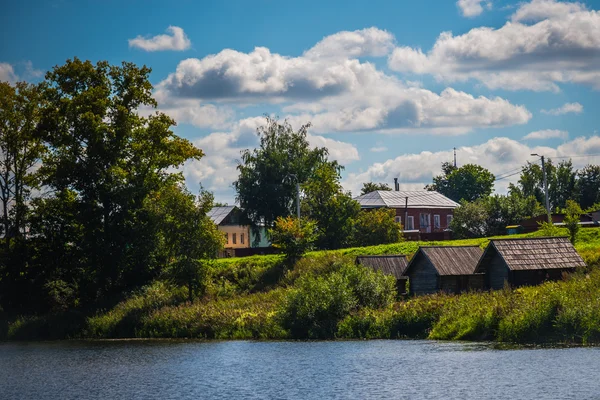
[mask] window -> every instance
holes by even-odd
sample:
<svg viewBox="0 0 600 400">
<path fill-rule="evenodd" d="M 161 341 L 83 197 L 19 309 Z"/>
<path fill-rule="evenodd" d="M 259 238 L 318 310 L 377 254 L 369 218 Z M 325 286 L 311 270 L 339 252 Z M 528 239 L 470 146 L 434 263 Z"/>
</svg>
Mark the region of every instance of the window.
<svg viewBox="0 0 600 400">
<path fill-rule="evenodd" d="M 407 219 L 406 228 L 404 229 L 409 230 L 414 230 L 414 217 L 412 216 L 408 216 Z"/>
<path fill-rule="evenodd" d="M 440 229 L 441 222 L 440 221 L 440 215 L 434 215 L 434 228 L 436 229 Z"/>
<path fill-rule="evenodd" d="M 421 228 L 425 228 L 429 227 L 430 223 L 429 218 L 430 218 L 429 214 L 420 213 L 420 226 Z"/>
<path fill-rule="evenodd" d="M 232 236 L 232 243 L 235 244 L 236 244 L 236 233 L 233 233 Z"/>
<path fill-rule="evenodd" d="M 245 241 L 244 234 L 245 233 L 241 233 L 240 236 L 240 240 L 241 244 L 244 244 L 244 239 Z"/>
<path fill-rule="evenodd" d="M 447 227 L 450 227 L 451 222 L 453 218 L 453 215 L 447 215 Z"/>
<path fill-rule="evenodd" d="M 401 225 L 402 220 L 400 216 L 396 216 L 395 218 L 395 222 L 398 223 L 400 223 Z"/>
<path fill-rule="evenodd" d="M 229 239 L 227 231 L 226 233 L 224 233 L 225 240 L 226 244 L 229 244 Z"/>
</svg>

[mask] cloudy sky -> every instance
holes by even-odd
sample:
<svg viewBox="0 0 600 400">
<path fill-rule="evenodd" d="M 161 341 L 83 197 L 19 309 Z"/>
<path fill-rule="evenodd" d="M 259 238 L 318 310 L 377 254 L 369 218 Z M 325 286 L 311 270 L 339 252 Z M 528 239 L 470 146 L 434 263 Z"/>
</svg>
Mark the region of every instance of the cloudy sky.
<svg viewBox="0 0 600 400">
<path fill-rule="evenodd" d="M 67 0 L 31 1 L 8 1 L 0 15 L 0 80 L 38 82 L 46 71 L 72 57 L 116 63 L 126 60 L 151 67 L 155 94 L 161 109 L 177 120 L 176 132 L 196 143 L 207 155 L 200 161 L 187 164 L 183 170 L 189 187 L 195 192 L 201 184 L 215 193 L 217 200 L 232 203 L 235 195 L 230 184 L 236 179 L 236 164 L 241 150 L 257 145 L 256 127 L 264 122 L 264 113 L 286 118 L 296 127 L 311 121 L 310 144 L 329 148 L 330 155 L 345 166 L 343 185 L 356 194 L 364 181 L 392 182 L 396 176 L 405 189 L 422 189 L 440 169 L 441 162 L 451 161 L 456 147 L 458 164 L 478 163 L 497 175 L 496 190 L 502 194 L 522 164 L 537 159 L 529 153 L 541 153 L 558 161 L 572 156 L 575 165 L 600 164 L 600 1 L 572 2 L 545 0 L 518 2 L 497 0 L 349 1 L 319 1 L 229 0 L 217 1 Z"/>
</svg>

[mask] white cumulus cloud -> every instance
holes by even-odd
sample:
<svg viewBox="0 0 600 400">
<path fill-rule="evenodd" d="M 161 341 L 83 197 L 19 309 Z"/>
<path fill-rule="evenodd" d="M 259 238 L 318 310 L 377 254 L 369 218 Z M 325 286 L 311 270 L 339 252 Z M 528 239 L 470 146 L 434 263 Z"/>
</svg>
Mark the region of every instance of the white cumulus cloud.
<svg viewBox="0 0 600 400">
<path fill-rule="evenodd" d="M 141 49 L 149 52 L 156 51 L 162 51 L 166 50 L 181 51 L 189 49 L 191 45 L 191 42 L 182 28 L 175 26 L 169 26 L 167 29 L 168 34 L 159 35 L 152 37 L 144 37 L 140 35 L 133 39 L 129 39 L 129 46 Z"/>
<path fill-rule="evenodd" d="M 532 132 L 523 137 L 523 140 L 539 140 L 555 138 L 567 139 L 569 135 L 568 131 L 551 129 L 547 129 L 545 130 L 541 130 Z"/>
<path fill-rule="evenodd" d="M 417 83 L 403 81 L 378 69 L 373 63 L 362 61 L 355 57 L 366 55 L 382 55 L 389 51 L 394 40 L 392 35 L 375 27 L 353 32 L 342 32 L 326 37 L 299 57 L 291 57 L 271 52 L 268 48 L 257 47 L 250 54 L 228 49 L 201 59 L 192 58 L 181 61 L 174 72 L 157 85 L 157 92 L 171 102 L 196 101 L 238 105 L 263 103 L 281 105 L 286 117 L 295 123 L 312 121 L 315 132 L 352 131 L 376 131 L 398 133 L 419 130 L 437 134 L 460 134 L 482 127 L 498 127 L 526 123 L 532 115 L 523 105 L 515 105 L 499 97 L 475 97 L 467 93 L 448 88 L 439 94 L 423 88 Z"/>
<path fill-rule="evenodd" d="M 566 103 L 562 106 L 558 108 L 547 110 L 541 110 L 542 114 L 552 115 L 556 116 L 570 113 L 579 114 L 583 112 L 583 107 L 580 103 L 574 102 L 576 103 Z"/>
<path fill-rule="evenodd" d="M 491 10 L 492 5 L 491 1 L 481 0 L 458 0 L 456 3 L 460 10 L 462 15 L 466 17 L 474 17 L 480 15 L 484 11 L 484 7 Z"/>
<path fill-rule="evenodd" d="M 0 62 L 0 81 L 8 82 L 10 83 L 14 83 L 18 80 L 18 76 L 16 75 L 13 67 L 10 63 Z"/>
<path fill-rule="evenodd" d="M 551 0 L 535 0 L 530 3 L 521 4 L 508 23 L 497 29 L 486 27 L 475 28 L 457 37 L 450 32 L 442 32 L 433 47 L 426 53 L 417 48 L 401 47 L 395 49 L 388 60 L 390 68 L 397 71 L 432 75 L 439 80 L 451 82 L 473 79 L 492 89 L 550 91 L 558 91 L 560 83 L 580 83 L 600 90 L 600 64 L 597 60 L 600 56 L 600 13 L 577 3 L 564 3 Z"/>
</svg>

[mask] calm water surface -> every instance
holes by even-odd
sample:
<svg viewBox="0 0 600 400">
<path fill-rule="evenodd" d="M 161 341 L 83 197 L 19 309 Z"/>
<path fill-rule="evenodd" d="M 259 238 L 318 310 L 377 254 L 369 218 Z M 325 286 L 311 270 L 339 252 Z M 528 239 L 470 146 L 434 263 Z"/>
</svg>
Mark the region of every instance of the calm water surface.
<svg viewBox="0 0 600 400">
<path fill-rule="evenodd" d="M 160 341 L 103 341 L 99 342 L 56 342 L 50 343 L 0 344 L 0 399 L 380 399 L 384 398 L 405 399 L 600 399 L 600 348 L 513 350 L 494 350 L 490 345 L 420 341 L 291 342 L 182 342 Z"/>
</svg>

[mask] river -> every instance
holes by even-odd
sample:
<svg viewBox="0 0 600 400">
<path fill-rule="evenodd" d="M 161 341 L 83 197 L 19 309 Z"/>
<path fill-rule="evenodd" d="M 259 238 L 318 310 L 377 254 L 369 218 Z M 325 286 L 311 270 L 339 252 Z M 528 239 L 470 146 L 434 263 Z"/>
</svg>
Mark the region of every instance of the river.
<svg viewBox="0 0 600 400">
<path fill-rule="evenodd" d="M 0 343 L 0 399 L 384 399 L 600 399 L 600 348 L 583 348 L 498 350 L 490 344 L 422 341 L 261 342 L 234 341 L 222 342 L 163 341 L 74 341 L 76 342 Z"/>
</svg>

